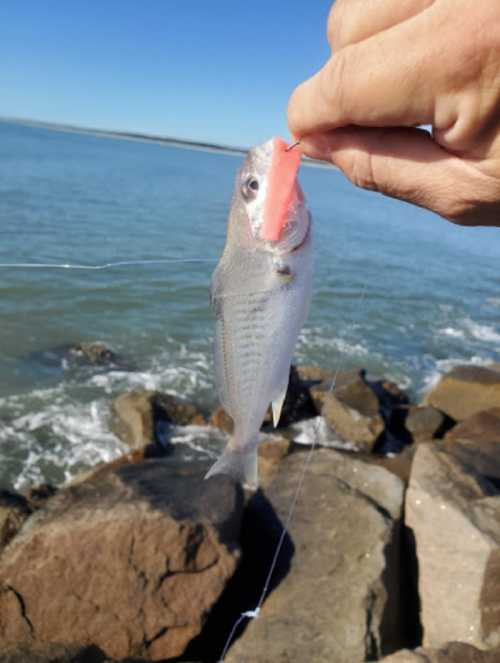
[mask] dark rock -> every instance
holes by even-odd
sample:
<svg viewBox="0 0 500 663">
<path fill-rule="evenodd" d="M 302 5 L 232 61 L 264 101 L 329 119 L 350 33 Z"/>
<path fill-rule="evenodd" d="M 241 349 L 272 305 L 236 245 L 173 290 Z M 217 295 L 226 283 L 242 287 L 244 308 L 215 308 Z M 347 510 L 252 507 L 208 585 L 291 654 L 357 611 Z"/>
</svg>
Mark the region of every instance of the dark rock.
<svg viewBox="0 0 500 663">
<path fill-rule="evenodd" d="M 264 602 L 261 616 L 249 622 L 243 634 L 228 652 L 227 663 L 247 663 L 285 661 L 313 661 L 317 663 L 355 663 L 375 658 L 400 646 L 399 563 L 399 531 L 404 487 L 399 479 L 383 469 L 366 464 L 356 458 L 321 448 L 313 453 L 302 493 L 288 531 L 290 537 L 276 570 L 280 582 Z M 305 459 L 302 453 L 293 453 L 281 461 L 275 478 L 264 494 L 282 523 L 286 521 Z M 252 579 L 256 596 L 261 591 L 270 565 L 269 561 L 260 580 Z M 256 556 L 263 539 L 256 535 Z M 291 565 L 290 573 L 283 572 L 282 563 Z M 255 609 L 255 601 L 242 609 Z M 254 562 L 250 562 L 246 571 L 250 574 Z"/>
<path fill-rule="evenodd" d="M 278 424 L 277 428 L 283 428 L 299 421 L 317 416 L 318 412 L 315 406 L 308 389 L 301 380 L 295 366 L 291 366 L 287 392 Z M 263 424 L 272 426 L 272 411 L 270 407 Z"/>
<path fill-rule="evenodd" d="M 118 358 L 116 354 L 104 344 L 100 342 L 81 342 L 73 345 L 69 350 L 70 354 L 93 365 L 101 365 L 118 364 Z"/>
<path fill-rule="evenodd" d="M 499 581 L 500 539 L 500 487 L 444 451 L 439 444 L 418 444 L 415 454 L 405 506 L 406 522 L 414 534 L 418 559 L 419 591 L 425 646 L 440 647 L 449 641 L 465 641 L 483 650 L 500 646 L 500 585 Z"/>
<path fill-rule="evenodd" d="M 443 412 L 456 421 L 461 421 L 481 411 L 500 406 L 500 373 L 490 368 L 471 365 L 458 366 L 442 377 L 438 383 L 427 395 L 424 403 L 430 405 Z"/>
<path fill-rule="evenodd" d="M 234 572 L 239 558 L 238 540 L 243 502 L 242 490 L 226 477 L 202 481 L 207 466 L 203 464 L 173 469 L 166 460 L 160 459 L 124 466 L 62 489 L 31 517 L 4 551 L 0 563 L 0 650 L 22 644 L 33 647 L 49 642 L 97 646 L 110 658 L 120 659 L 129 656 L 144 656 L 150 660 L 158 660 L 181 655 L 189 642 L 200 631 L 208 613 Z"/>
<path fill-rule="evenodd" d="M 194 405 L 185 402 L 174 396 L 154 391 L 142 390 L 136 390 L 121 395 L 112 402 L 112 416 L 111 428 L 116 435 L 133 449 L 139 448 L 151 443 L 155 443 L 163 446 L 167 446 L 172 426 L 204 423 L 204 419 Z"/>
<path fill-rule="evenodd" d="M 26 493 L 26 497 L 31 507 L 35 510 L 43 506 L 46 501 L 56 494 L 57 490 L 55 486 L 48 484 L 40 484 L 29 489 Z"/>
<path fill-rule="evenodd" d="M 14 537 L 21 528 L 27 518 L 31 515 L 32 511 L 28 501 L 22 495 L 5 490 L 0 492 L 0 552 Z"/>
<path fill-rule="evenodd" d="M 445 645 L 440 649 L 419 648 L 413 651 L 407 650 L 402 650 L 388 657 L 382 659 L 381 663 L 500 663 L 500 650 L 492 651 L 482 651 L 468 644 L 461 642 L 453 642 Z"/>
<path fill-rule="evenodd" d="M 0 663 L 108 663 L 108 659 L 105 655 L 99 648 L 92 645 L 83 647 L 78 645 L 61 645 L 52 643 L 37 646 L 33 648 L 25 645 L 14 647 L 0 653 Z"/>
</svg>

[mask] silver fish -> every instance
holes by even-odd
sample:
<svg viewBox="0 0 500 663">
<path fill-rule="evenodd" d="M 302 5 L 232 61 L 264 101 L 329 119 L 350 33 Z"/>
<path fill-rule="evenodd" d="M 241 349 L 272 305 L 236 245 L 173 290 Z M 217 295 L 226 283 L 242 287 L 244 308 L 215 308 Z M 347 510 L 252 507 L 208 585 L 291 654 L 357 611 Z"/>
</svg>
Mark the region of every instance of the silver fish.
<svg viewBox="0 0 500 663">
<path fill-rule="evenodd" d="M 293 351 L 300 330 L 307 316 L 311 294 L 312 272 L 311 220 L 297 176 L 301 154 L 289 149 L 281 139 L 274 138 L 250 151 L 237 177 L 229 218 L 226 243 L 223 254 L 212 277 L 211 300 L 216 318 L 215 356 L 217 386 L 221 404 L 234 420 L 234 433 L 222 455 L 207 473 L 206 478 L 220 473 L 227 474 L 248 487 L 256 488 L 258 484 L 257 453 L 260 429 L 268 407 L 272 403 L 274 426 L 278 422 L 287 389 Z"/>
</svg>

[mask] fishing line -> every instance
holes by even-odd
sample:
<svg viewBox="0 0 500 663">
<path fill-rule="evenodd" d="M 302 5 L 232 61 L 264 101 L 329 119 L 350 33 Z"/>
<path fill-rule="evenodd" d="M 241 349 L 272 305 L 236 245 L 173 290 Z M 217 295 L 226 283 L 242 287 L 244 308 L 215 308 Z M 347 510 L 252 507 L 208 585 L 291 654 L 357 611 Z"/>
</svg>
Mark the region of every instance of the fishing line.
<svg viewBox="0 0 500 663">
<path fill-rule="evenodd" d="M 216 263 L 217 259 L 199 258 L 166 258 L 164 259 L 138 260 L 120 261 L 94 265 L 63 263 L 0 263 L 0 268 L 11 269 L 19 268 L 22 269 L 54 269 L 77 270 L 95 270 L 93 271 L 112 269 L 117 267 L 160 264 L 185 263 Z"/>
<path fill-rule="evenodd" d="M 243 611 L 235 622 L 225 643 L 218 663 L 224 663 L 225 658 L 238 628 L 245 619 L 256 619 L 260 614 L 261 609 L 267 594 L 280 554 L 300 497 L 305 479 L 312 459 L 313 454 L 319 442 L 319 416 L 314 429 L 313 439 L 304 461 L 286 519 L 281 532 L 259 600 L 256 607 L 252 610 Z M 334 390 L 339 373 L 343 365 L 342 359 L 338 365 L 331 383 L 326 393 L 330 393 Z M 368 285 L 366 282 L 363 287 L 360 304 L 363 302 L 367 292 Z"/>
</svg>

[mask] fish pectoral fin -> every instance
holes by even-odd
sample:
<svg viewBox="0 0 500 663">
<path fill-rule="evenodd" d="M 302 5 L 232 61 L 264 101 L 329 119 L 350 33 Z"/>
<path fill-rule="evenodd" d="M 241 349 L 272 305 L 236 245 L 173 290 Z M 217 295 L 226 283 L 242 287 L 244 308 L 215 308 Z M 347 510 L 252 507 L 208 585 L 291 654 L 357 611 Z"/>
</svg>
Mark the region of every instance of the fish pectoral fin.
<svg viewBox="0 0 500 663">
<path fill-rule="evenodd" d="M 278 277 L 282 283 L 288 284 L 294 280 L 294 276 L 293 272 L 288 265 L 284 264 L 276 266 L 275 270 Z"/>
<path fill-rule="evenodd" d="M 274 399 L 272 402 L 273 424 L 275 429 L 277 427 L 280 419 L 283 406 L 286 396 L 288 385 L 286 386 L 278 398 Z"/>
</svg>

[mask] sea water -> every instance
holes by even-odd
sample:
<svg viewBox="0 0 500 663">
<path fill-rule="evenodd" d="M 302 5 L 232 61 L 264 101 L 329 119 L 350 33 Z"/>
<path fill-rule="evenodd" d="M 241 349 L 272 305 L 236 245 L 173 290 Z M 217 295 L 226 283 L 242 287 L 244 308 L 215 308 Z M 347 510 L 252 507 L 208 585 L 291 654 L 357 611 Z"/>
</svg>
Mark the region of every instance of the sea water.
<svg viewBox="0 0 500 663">
<path fill-rule="evenodd" d="M 46 481 L 60 483 L 81 470 L 122 453 L 124 447 L 110 430 L 110 405 L 114 397 L 133 388 L 159 389 L 185 398 L 207 411 L 216 406 L 212 357 L 213 322 L 208 295 L 210 276 L 223 246 L 233 183 L 243 156 L 197 150 L 0 122 L 0 263 L 64 263 L 97 264 L 119 261 L 201 257 L 208 262 L 124 266 L 100 271 L 0 268 L 0 488 Z M 314 220 L 315 286 L 310 317 L 297 346 L 296 361 L 334 368 L 366 367 L 371 375 L 393 379 L 417 398 L 446 370 L 462 362 L 482 364 L 500 360 L 500 229 L 461 228 L 407 204 L 354 188 L 334 169 L 302 167 L 301 179 Z M 110 369 L 68 361 L 67 346 L 82 341 L 102 341 L 121 357 L 122 363 Z M 193 456 L 214 456 L 224 441 L 208 430 L 190 427 L 173 438 L 190 444 Z M 185 453 L 178 462 L 190 461 Z"/>
</svg>

